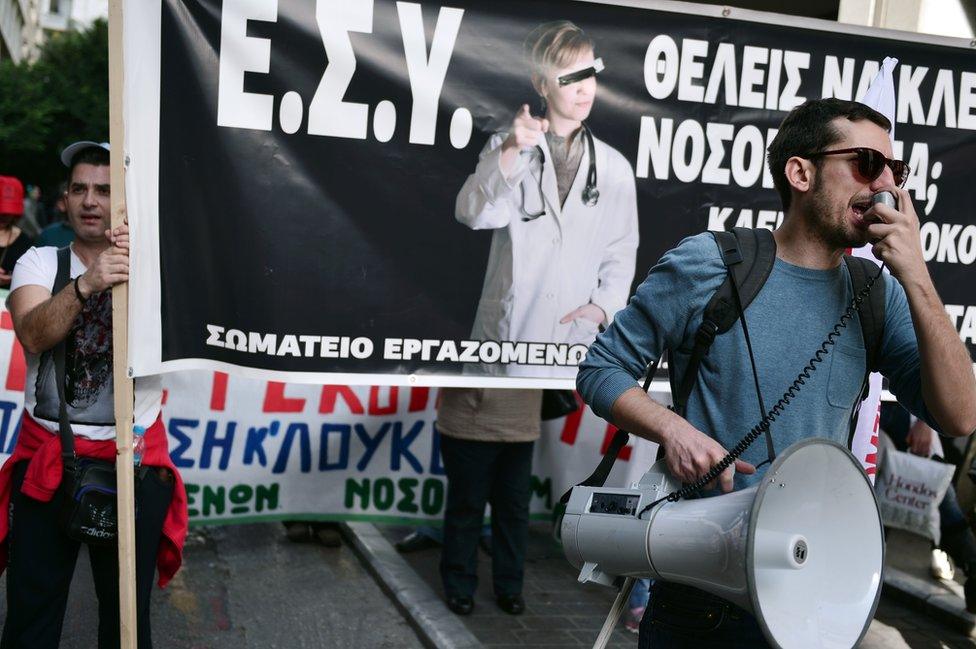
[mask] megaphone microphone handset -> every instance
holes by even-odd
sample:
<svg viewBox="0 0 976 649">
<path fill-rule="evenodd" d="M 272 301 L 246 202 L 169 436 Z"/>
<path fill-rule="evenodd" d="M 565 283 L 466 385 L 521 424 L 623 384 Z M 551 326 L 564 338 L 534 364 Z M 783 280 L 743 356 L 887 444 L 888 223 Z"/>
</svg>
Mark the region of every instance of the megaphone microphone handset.
<svg viewBox="0 0 976 649">
<path fill-rule="evenodd" d="M 897 199 L 893 193 L 889 191 L 883 191 L 877 193 L 872 196 L 872 204 L 882 204 L 894 209 L 898 209 Z"/>
</svg>

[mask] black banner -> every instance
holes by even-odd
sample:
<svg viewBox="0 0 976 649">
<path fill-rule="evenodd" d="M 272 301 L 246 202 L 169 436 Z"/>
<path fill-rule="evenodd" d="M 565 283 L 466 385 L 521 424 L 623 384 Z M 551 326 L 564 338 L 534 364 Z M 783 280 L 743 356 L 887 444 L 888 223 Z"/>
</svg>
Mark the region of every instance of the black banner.
<svg viewBox="0 0 976 649">
<path fill-rule="evenodd" d="M 662 253 L 688 234 L 740 225 L 774 228 L 782 219 L 780 202 L 765 166 L 765 149 L 787 111 L 806 99 L 824 96 L 861 97 L 885 56 L 896 57 L 897 124 L 895 153 L 913 168 L 907 184 L 920 215 L 924 254 L 947 308 L 970 351 L 976 349 L 976 214 L 972 162 L 976 157 L 976 69 L 972 49 L 905 39 L 899 34 L 807 20 L 808 29 L 730 17 L 689 4 L 689 13 L 581 2 L 463 1 L 450 3 L 322 0 L 163 0 L 160 28 L 159 219 L 161 365 L 187 358 L 281 372 L 449 377 L 570 377 L 598 323 L 579 316 L 558 322 L 589 303 L 615 311 Z M 550 199 L 556 177 L 536 179 L 535 154 L 520 154 L 529 170 L 517 188 L 475 173 L 480 154 L 496 132 L 507 132 L 523 104 L 534 118 L 545 115 L 523 47 L 534 28 L 562 19 L 576 24 L 595 45 L 592 56 L 602 62 L 589 106 L 578 103 L 596 143 L 583 142 L 583 160 L 565 199 Z M 595 154 L 599 202 L 587 206 L 589 160 Z M 639 240 L 628 222 L 633 212 L 639 224 Z"/>
</svg>

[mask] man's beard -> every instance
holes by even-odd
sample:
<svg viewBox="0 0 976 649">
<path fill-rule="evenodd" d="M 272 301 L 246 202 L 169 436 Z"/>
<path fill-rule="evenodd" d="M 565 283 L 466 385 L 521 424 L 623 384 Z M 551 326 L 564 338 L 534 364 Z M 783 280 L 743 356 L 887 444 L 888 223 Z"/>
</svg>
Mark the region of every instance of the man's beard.
<svg viewBox="0 0 976 649">
<path fill-rule="evenodd" d="M 818 174 L 815 178 L 811 198 L 811 213 L 813 217 L 810 221 L 811 230 L 816 238 L 831 249 L 837 249 L 858 248 L 867 243 L 867 233 L 858 231 L 854 226 L 846 227 L 848 223 L 846 212 L 846 207 L 840 208 L 832 204 L 822 181 L 822 175 Z"/>
</svg>

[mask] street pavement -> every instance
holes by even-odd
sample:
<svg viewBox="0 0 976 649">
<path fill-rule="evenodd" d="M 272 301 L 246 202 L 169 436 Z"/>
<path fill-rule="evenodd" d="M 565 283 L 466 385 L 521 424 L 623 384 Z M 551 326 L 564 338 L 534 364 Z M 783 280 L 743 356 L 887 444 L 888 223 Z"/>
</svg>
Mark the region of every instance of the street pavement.
<svg viewBox="0 0 976 649">
<path fill-rule="evenodd" d="M 183 567 L 169 586 L 153 593 L 152 625 L 155 649 L 220 649 L 419 648 L 424 645 L 349 548 L 328 549 L 313 543 L 290 543 L 285 537 L 282 525 L 275 523 L 228 526 L 193 528 L 186 546 Z M 90 649 L 96 646 L 97 610 L 87 557 L 82 549 L 73 583 L 61 642 L 62 649 Z M 6 609 L 6 583 L 0 589 L 0 600 Z"/>
<path fill-rule="evenodd" d="M 194 528 L 187 545 L 183 568 L 168 588 L 154 592 L 152 621 L 155 649 L 192 649 L 417 648 L 425 646 L 401 610 L 385 592 L 397 597 L 395 586 L 380 587 L 361 557 L 348 545 L 332 550 L 313 543 L 294 544 L 286 540 L 279 523 Z M 480 582 L 474 615 L 457 619 L 483 646 L 499 649 L 507 647 L 591 647 L 614 596 L 609 589 L 591 585 L 581 587 L 544 524 L 531 525 L 525 580 L 526 614 L 515 618 L 498 610 L 491 596 L 490 558 L 480 551 Z M 976 648 L 974 640 L 920 612 L 885 595 L 862 646 L 866 649 L 934 648 Z M 63 634 L 62 648 L 73 649 L 94 648 L 96 608 L 88 563 L 83 550 L 74 579 Z M 444 615 L 437 572 L 438 550 L 429 550 L 403 556 L 403 563 L 435 596 L 425 603 L 435 615 Z M 636 637 L 617 627 L 609 647 L 635 648 Z M 410 531 L 405 527 L 381 527 L 377 536 L 392 543 Z M 5 585 L 0 586 L 0 604 L 5 608 L 6 592 Z"/>
</svg>

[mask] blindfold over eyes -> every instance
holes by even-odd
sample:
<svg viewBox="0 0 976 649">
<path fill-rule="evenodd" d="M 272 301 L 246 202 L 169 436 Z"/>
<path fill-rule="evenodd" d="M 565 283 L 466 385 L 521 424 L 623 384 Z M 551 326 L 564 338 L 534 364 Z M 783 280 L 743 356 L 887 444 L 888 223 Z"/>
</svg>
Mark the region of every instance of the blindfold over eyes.
<svg viewBox="0 0 976 649">
<path fill-rule="evenodd" d="M 581 81 L 587 78 L 591 77 L 604 70 L 604 65 L 601 57 L 594 60 L 592 66 L 567 74 L 557 77 L 557 82 L 560 87 Z"/>
</svg>

